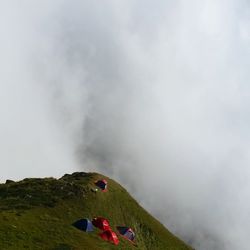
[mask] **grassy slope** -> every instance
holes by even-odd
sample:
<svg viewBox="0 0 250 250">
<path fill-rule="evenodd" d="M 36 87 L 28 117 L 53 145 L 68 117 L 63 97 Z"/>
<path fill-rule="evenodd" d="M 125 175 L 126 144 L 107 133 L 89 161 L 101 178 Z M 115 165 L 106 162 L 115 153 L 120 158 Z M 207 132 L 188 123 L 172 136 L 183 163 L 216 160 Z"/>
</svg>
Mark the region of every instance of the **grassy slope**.
<svg viewBox="0 0 250 250">
<path fill-rule="evenodd" d="M 101 250 L 110 249 L 142 249 L 155 250 L 160 249 L 164 250 L 169 249 L 191 249 L 181 241 L 170 233 L 167 229 L 150 215 L 129 195 L 125 189 L 111 179 L 105 177 L 109 183 L 109 191 L 106 193 L 99 192 L 95 193 L 91 191 L 94 181 L 104 177 L 98 174 L 92 173 L 87 174 L 83 173 L 75 173 L 72 175 L 66 175 L 58 180 L 52 178 L 38 179 L 26 179 L 22 181 L 5 184 L 0 185 L 0 250 L 9 249 L 60 249 L 64 250 L 75 249 Z M 96 229 L 94 233 L 86 233 L 76 229 L 71 224 L 78 219 L 85 217 L 92 218 L 95 216 L 102 216 L 108 218 L 114 230 L 116 225 L 128 225 L 135 229 L 137 237 L 137 246 L 133 246 L 128 242 L 120 237 L 120 244 L 116 246 L 104 241 L 98 236 L 99 230 Z"/>
</svg>

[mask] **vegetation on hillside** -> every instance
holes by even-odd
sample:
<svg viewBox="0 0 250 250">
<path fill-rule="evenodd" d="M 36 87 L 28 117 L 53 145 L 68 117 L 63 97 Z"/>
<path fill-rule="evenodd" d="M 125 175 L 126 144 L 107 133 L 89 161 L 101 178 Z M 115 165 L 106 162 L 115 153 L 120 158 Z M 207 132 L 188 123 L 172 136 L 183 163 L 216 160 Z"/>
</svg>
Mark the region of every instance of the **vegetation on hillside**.
<svg viewBox="0 0 250 250">
<path fill-rule="evenodd" d="M 66 174 L 61 179 L 47 178 L 33 178 L 27 179 L 17 182 L 8 181 L 0 186 L 0 250 L 11 249 L 29 249 L 76 250 L 133 249 L 148 250 L 165 250 L 169 249 L 174 250 L 187 250 L 191 248 L 173 235 L 161 224 L 142 208 L 128 193 L 125 189 L 111 179 L 95 173 L 80 173 Z M 81 218 L 92 218 L 96 216 L 106 217 L 114 230 L 116 225 L 127 225 L 133 228 L 136 233 L 136 247 L 124 239 L 120 237 L 120 244 L 116 246 L 102 240 L 99 236 L 100 231 L 97 229 L 91 233 L 86 233 L 75 228 L 72 223 Z M 108 181 L 108 192 L 104 193 L 100 191 L 93 193 L 94 182 L 101 178 L 106 178 Z"/>
</svg>

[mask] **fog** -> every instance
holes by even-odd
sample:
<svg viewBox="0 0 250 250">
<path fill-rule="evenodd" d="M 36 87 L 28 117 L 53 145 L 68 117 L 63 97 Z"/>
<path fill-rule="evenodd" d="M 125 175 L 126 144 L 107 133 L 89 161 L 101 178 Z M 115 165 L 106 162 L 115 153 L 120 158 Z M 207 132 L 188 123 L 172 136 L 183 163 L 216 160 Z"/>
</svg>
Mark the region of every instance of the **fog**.
<svg viewBox="0 0 250 250">
<path fill-rule="evenodd" d="M 250 227 L 250 153 L 250 115 L 249 59 L 250 51 L 250 3 L 242 0 L 141 1 L 85 1 L 42 0 L 44 1 L 14 1 L 0 2 L 0 119 L 1 181 L 32 176 L 62 176 L 65 172 L 82 171 L 97 171 L 110 176 L 123 184 L 139 202 L 173 232 L 197 249 L 206 250 L 247 250 Z"/>
</svg>

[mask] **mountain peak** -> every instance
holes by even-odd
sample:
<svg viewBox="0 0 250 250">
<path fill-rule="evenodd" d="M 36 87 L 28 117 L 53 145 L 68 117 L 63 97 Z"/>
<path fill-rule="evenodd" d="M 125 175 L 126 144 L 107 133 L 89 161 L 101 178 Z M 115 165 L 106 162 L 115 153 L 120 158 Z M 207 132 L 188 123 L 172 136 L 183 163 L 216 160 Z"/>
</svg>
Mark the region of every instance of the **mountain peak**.
<svg viewBox="0 0 250 250">
<path fill-rule="evenodd" d="M 66 174 L 59 179 L 51 178 L 29 178 L 16 182 L 9 180 L 4 184 L 0 184 L 0 218 L 1 222 L 0 227 L 0 249 L 62 249 L 66 250 L 89 249 L 103 250 L 108 249 L 132 249 L 136 248 L 141 250 L 148 249 L 156 250 L 165 249 L 177 250 L 178 249 L 192 249 L 172 234 L 159 222 L 154 218 L 137 203 L 122 186 L 113 180 L 97 173 L 76 172 L 71 174 Z M 108 219 L 113 230 L 116 231 L 117 226 L 127 226 L 135 231 L 136 239 L 135 244 L 132 244 L 118 234 L 120 240 L 119 245 L 115 246 L 108 242 L 103 240 L 100 236 L 101 231 L 97 228 L 93 232 L 89 233 L 81 231 L 74 227 L 73 223 L 78 220 L 84 218 L 89 218 L 91 221 L 95 216 L 100 216 Z M 107 180 L 107 193 L 94 184 L 101 179 Z"/>
</svg>

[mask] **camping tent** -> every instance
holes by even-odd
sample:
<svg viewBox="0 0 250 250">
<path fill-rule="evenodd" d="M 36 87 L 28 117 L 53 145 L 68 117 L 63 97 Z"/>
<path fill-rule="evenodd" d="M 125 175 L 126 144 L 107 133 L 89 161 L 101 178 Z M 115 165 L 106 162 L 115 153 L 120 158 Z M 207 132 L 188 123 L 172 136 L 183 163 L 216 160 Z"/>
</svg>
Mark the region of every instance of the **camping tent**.
<svg viewBox="0 0 250 250">
<path fill-rule="evenodd" d="M 103 192 L 106 192 L 107 190 L 107 181 L 104 179 L 100 180 L 99 180 L 95 182 L 95 185 L 100 188 Z"/>
<path fill-rule="evenodd" d="M 94 231 L 94 229 L 92 223 L 89 219 L 81 219 L 73 223 L 73 227 L 74 225 L 77 229 L 88 232 Z"/>
<path fill-rule="evenodd" d="M 135 238 L 135 234 L 133 230 L 131 228 L 124 226 L 117 226 L 117 229 L 120 235 L 126 239 L 134 243 Z"/>
<path fill-rule="evenodd" d="M 92 222 L 93 225 L 98 228 L 105 231 L 106 230 L 110 230 L 110 228 L 109 221 L 106 219 L 101 217 L 97 217 L 93 219 Z"/>
<path fill-rule="evenodd" d="M 100 234 L 99 234 L 101 238 L 114 244 L 117 245 L 119 244 L 119 240 L 116 234 L 116 233 L 111 230 L 107 230 L 105 231 Z"/>
</svg>

